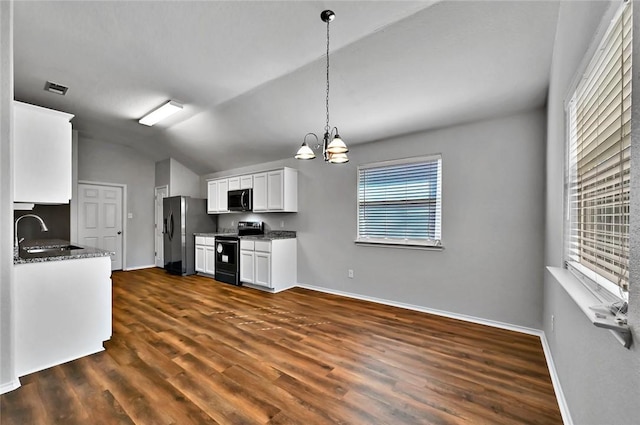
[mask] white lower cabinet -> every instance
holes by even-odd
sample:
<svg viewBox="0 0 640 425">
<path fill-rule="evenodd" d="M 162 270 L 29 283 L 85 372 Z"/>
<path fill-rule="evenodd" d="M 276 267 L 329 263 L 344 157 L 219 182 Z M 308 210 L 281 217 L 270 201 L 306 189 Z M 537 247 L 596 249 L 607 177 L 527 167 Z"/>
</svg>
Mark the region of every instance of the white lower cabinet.
<svg viewBox="0 0 640 425">
<path fill-rule="evenodd" d="M 240 278 L 241 282 L 250 283 L 254 283 L 254 257 L 253 243 L 251 243 L 252 247 L 251 249 L 248 249 L 246 243 L 243 247 L 243 242 L 250 242 L 248 241 L 241 241 L 240 260 Z"/>
<path fill-rule="evenodd" d="M 88 258 L 21 264 L 14 265 L 15 281 L 14 318 L 16 339 L 15 344 L 15 371 L 18 376 L 23 376 L 91 354 L 103 351 L 103 342 L 109 340 L 112 334 L 112 297 L 111 260 L 109 256 Z"/>
<path fill-rule="evenodd" d="M 198 272 L 205 273 L 211 275 L 215 274 L 215 237 L 195 236 L 195 270 Z"/>
<path fill-rule="evenodd" d="M 203 245 L 195 245 L 195 271 L 198 272 L 204 272 L 205 270 L 205 246 Z M 198 238 L 197 236 L 196 239 Z"/>
<path fill-rule="evenodd" d="M 215 239 L 211 238 L 213 242 L 205 247 L 205 268 L 204 273 L 211 275 L 215 275 L 215 263 L 216 259 L 215 244 Z"/>
<path fill-rule="evenodd" d="M 271 279 L 271 254 L 268 252 L 260 252 L 256 251 L 254 255 L 255 255 L 255 284 L 272 288 Z"/>
<path fill-rule="evenodd" d="M 257 240 L 250 240 L 240 239 L 240 278 L 241 282 L 271 291 L 276 292 L 295 286 L 297 279 L 297 241 L 294 237 L 289 239 Z"/>
</svg>

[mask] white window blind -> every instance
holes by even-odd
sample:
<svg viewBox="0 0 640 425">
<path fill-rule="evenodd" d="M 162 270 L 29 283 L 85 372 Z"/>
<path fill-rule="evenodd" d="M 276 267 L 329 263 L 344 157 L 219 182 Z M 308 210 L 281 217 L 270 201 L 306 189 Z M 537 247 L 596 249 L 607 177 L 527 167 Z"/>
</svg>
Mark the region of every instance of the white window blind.
<svg viewBox="0 0 640 425">
<path fill-rule="evenodd" d="M 438 155 L 363 165 L 358 168 L 358 242 L 431 246 L 441 246 L 441 157 Z"/>
<path fill-rule="evenodd" d="M 569 229 L 567 248 L 567 264 L 597 283 L 615 291 L 628 286 L 629 236 L 631 98 L 632 2 L 627 2 L 613 22 L 570 102 L 568 109 L 569 129 L 568 197 Z"/>
</svg>

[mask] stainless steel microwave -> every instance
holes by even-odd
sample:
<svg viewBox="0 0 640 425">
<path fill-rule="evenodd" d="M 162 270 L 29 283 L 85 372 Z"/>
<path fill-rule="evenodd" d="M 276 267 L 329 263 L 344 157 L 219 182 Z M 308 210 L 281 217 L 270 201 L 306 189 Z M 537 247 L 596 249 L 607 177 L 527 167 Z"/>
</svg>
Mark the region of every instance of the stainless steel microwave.
<svg viewBox="0 0 640 425">
<path fill-rule="evenodd" d="M 239 190 L 234 190 L 228 191 L 228 211 L 252 211 L 252 189 L 241 189 Z"/>
</svg>

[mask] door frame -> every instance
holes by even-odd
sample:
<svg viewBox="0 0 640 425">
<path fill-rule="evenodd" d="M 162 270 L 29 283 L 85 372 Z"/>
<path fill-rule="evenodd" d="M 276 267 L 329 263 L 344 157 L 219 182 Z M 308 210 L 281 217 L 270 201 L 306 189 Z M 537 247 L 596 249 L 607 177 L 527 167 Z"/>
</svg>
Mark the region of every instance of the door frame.
<svg viewBox="0 0 640 425">
<path fill-rule="evenodd" d="M 115 183 L 90 181 L 86 180 L 78 180 L 76 187 L 77 188 L 82 184 L 122 188 L 122 209 L 121 213 L 122 221 L 122 230 L 123 234 L 122 241 L 122 271 L 128 271 L 126 257 L 127 247 L 127 225 L 128 217 L 126 212 L 127 210 L 127 185 Z M 77 243 L 77 239 L 79 232 L 78 225 L 79 227 L 79 215 L 77 197 L 76 198 L 76 202 L 72 203 L 71 208 L 71 217 L 75 217 L 75 223 L 72 223 L 71 228 L 71 237 L 72 241 Z"/>
<path fill-rule="evenodd" d="M 162 223 L 156 223 L 155 221 L 158 216 L 157 205 L 155 201 L 158 191 L 162 189 L 166 188 L 166 192 L 167 196 L 165 197 L 169 197 L 169 184 L 154 187 L 154 226 L 162 226 Z M 163 250 L 163 244 L 159 247 L 155 244 L 157 243 L 156 230 L 158 228 L 154 228 L 154 252 L 157 253 L 162 252 L 159 250 Z M 154 255 L 154 263 L 156 267 L 164 267 L 164 264 L 158 265 L 157 262 L 157 255 Z M 163 263 L 164 261 L 164 253 L 163 255 Z"/>
</svg>

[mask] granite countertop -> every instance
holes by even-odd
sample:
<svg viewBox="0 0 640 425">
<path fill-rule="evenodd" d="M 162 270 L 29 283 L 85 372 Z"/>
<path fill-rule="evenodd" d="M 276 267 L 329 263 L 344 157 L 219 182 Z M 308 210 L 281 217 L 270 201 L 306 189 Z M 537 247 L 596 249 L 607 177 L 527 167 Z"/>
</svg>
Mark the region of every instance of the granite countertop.
<svg viewBox="0 0 640 425">
<path fill-rule="evenodd" d="M 239 239 L 258 240 L 264 240 L 287 239 L 296 238 L 296 231 L 269 231 L 262 235 L 254 235 L 240 236 Z M 214 237 L 217 236 L 238 236 L 237 232 L 224 232 L 222 233 L 194 233 L 194 236 Z"/>
<path fill-rule="evenodd" d="M 57 239 L 42 239 L 38 240 L 31 240 L 22 242 L 19 249 L 14 249 L 14 264 L 24 264 L 45 262 L 100 257 L 109 256 L 113 254 L 112 252 L 96 248 L 88 247 L 76 244 L 72 244 L 68 241 Z M 52 250 L 41 252 L 36 252 L 28 253 L 26 249 L 46 249 L 53 248 Z"/>
<path fill-rule="evenodd" d="M 236 232 L 198 232 L 193 235 L 196 236 L 213 237 L 218 236 L 236 236 L 239 234 Z"/>
<path fill-rule="evenodd" d="M 262 235 L 255 235 L 241 236 L 240 239 L 257 240 L 266 240 L 287 239 L 296 239 L 296 231 L 270 231 Z"/>
</svg>

